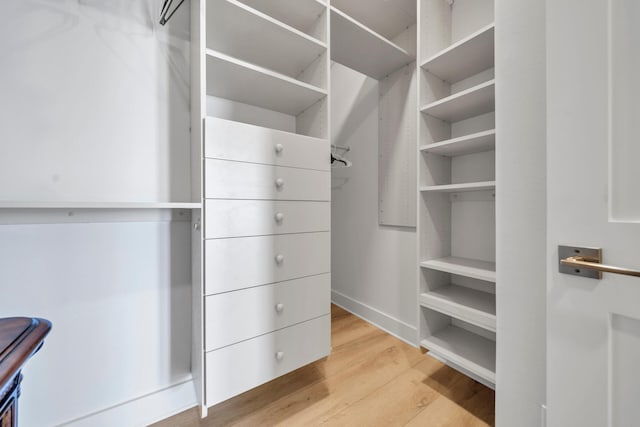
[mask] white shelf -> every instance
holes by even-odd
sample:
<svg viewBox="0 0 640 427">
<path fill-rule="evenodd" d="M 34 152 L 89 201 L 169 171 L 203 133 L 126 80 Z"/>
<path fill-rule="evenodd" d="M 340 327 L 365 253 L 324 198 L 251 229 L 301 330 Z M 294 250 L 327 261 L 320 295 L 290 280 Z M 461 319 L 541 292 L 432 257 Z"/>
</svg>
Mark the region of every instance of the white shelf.
<svg viewBox="0 0 640 427">
<path fill-rule="evenodd" d="M 387 39 L 392 40 L 411 26 L 416 24 L 417 17 L 416 2 L 409 0 L 395 0 L 391 1 L 387 0 L 331 0 L 331 5 Z"/>
<path fill-rule="evenodd" d="M 206 65 L 207 83 L 206 94 L 260 107 L 296 116 L 327 95 L 326 91 L 276 72 L 231 57 L 207 48 L 207 61 Z"/>
<path fill-rule="evenodd" d="M 415 57 L 411 54 L 334 7 L 331 7 L 331 59 L 375 79 L 380 80 L 392 72 L 413 61 Z"/>
<path fill-rule="evenodd" d="M 495 263 L 456 257 L 446 257 L 420 262 L 421 267 L 445 272 L 458 275 L 496 283 L 496 274 Z"/>
<path fill-rule="evenodd" d="M 327 45 L 298 30 L 282 23 L 263 13 L 251 8 L 236 0 L 209 0 L 207 4 L 207 48 L 268 68 L 292 77 L 296 77 L 327 49 Z"/>
<path fill-rule="evenodd" d="M 421 67 L 429 72 L 450 83 L 455 83 L 494 66 L 494 31 L 495 25 L 491 24 L 467 37 L 459 41 L 423 62 Z"/>
<path fill-rule="evenodd" d="M 59 202 L 35 201 L 0 201 L 0 208 L 21 209 L 197 209 L 201 208 L 201 203 L 179 202 L 69 202 L 63 201 Z"/>
<path fill-rule="evenodd" d="M 495 109 L 495 80 L 493 79 L 445 98 L 439 100 L 422 107 L 422 112 L 442 120 L 450 122 L 454 122 L 494 111 Z"/>
<path fill-rule="evenodd" d="M 496 308 L 495 295 L 490 293 L 476 290 L 452 284 L 432 290 L 420 295 L 420 304 L 425 307 L 440 312 L 494 332 L 496 331 Z"/>
<path fill-rule="evenodd" d="M 243 3 L 286 24 L 304 32 L 309 32 L 319 17 L 327 8 L 326 3 L 318 0 L 297 0 L 293 1 L 289 0 L 239 0 Z"/>
<path fill-rule="evenodd" d="M 495 385 L 495 371 L 496 357 L 495 342 L 489 339 L 480 336 L 458 327 L 451 325 L 431 336 L 426 337 L 421 341 L 421 345 L 438 356 L 466 370 Z"/>
<path fill-rule="evenodd" d="M 484 181 L 482 182 L 465 183 L 457 184 L 438 185 L 432 186 L 425 186 L 421 187 L 421 192 L 440 192 L 447 193 L 468 192 L 473 191 L 492 190 L 496 187 L 495 181 Z"/>
<path fill-rule="evenodd" d="M 495 149 L 495 143 L 496 131 L 494 129 L 486 131 L 480 132 L 431 144 L 421 147 L 421 151 L 444 156 L 456 156 L 464 154 L 476 153 L 486 151 L 490 151 Z"/>
</svg>

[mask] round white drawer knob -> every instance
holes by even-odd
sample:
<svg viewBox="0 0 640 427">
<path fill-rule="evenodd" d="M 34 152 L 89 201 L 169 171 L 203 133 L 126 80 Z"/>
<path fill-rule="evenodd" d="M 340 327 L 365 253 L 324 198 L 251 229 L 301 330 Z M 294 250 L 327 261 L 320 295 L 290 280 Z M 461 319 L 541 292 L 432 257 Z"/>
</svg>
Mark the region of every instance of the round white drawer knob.
<svg viewBox="0 0 640 427">
<path fill-rule="evenodd" d="M 283 152 L 284 150 L 284 146 L 281 144 L 276 144 L 275 147 L 275 152 L 279 154 Z"/>
<path fill-rule="evenodd" d="M 275 215 L 275 221 L 278 223 L 282 223 L 284 219 L 284 214 L 281 212 L 277 212 Z"/>
<path fill-rule="evenodd" d="M 284 185 L 284 179 L 282 178 L 278 178 L 275 180 L 275 184 L 277 188 L 282 188 Z"/>
<path fill-rule="evenodd" d="M 275 310 L 279 313 L 283 312 L 284 308 L 284 304 L 280 303 L 278 303 L 277 305 L 276 303 Z"/>
<path fill-rule="evenodd" d="M 284 358 L 284 352 L 280 351 L 279 351 L 275 353 L 275 356 L 276 360 L 280 361 L 281 360 Z"/>
<path fill-rule="evenodd" d="M 277 254 L 275 258 L 275 259 L 278 264 L 282 264 L 284 262 L 284 258 L 285 258 L 283 254 Z"/>
</svg>

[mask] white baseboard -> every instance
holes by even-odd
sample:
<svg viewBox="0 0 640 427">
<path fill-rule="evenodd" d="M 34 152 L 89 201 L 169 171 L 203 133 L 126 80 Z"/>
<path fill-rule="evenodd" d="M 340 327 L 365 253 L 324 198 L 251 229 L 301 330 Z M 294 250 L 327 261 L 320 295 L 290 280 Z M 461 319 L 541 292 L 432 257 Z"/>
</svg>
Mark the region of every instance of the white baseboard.
<svg viewBox="0 0 640 427">
<path fill-rule="evenodd" d="M 379 310 L 345 295 L 332 289 L 331 294 L 331 301 L 336 305 L 346 310 L 397 338 L 414 347 L 418 347 L 417 336 L 417 328 L 384 313 Z"/>
<path fill-rule="evenodd" d="M 81 427 L 133 426 L 146 426 L 172 416 L 197 405 L 193 380 L 187 381 L 129 401 L 63 424 L 64 426 Z"/>
</svg>

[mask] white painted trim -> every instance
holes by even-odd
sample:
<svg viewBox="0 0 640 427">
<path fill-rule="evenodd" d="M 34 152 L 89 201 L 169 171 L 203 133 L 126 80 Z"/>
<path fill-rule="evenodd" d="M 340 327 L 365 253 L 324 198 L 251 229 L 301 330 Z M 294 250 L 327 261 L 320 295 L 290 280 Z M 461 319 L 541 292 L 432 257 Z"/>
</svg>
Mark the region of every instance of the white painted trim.
<svg viewBox="0 0 640 427">
<path fill-rule="evenodd" d="M 331 299 L 332 303 L 344 309 L 371 324 L 414 347 L 418 348 L 417 337 L 417 328 L 393 317 L 377 309 L 334 290 L 331 290 Z"/>
<path fill-rule="evenodd" d="M 139 426 L 148 425 L 170 417 L 197 405 L 194 384 L 192 380 L 183 382 L 141 397 L 122 403 L 62 424 L 63 426 L 85 427 L 124 425 Z"/>
</svg>

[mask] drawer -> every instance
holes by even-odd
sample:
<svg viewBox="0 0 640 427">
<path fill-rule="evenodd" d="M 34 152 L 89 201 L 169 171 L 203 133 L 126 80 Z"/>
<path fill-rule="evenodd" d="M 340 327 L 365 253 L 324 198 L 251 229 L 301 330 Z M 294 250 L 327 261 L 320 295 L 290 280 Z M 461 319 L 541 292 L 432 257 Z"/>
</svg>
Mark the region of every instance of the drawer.
<svg viewBox="0 0 640 427">
<path fill-rule="evenodd" d="M 300 135 L 222 119 L 207 117 L 205 121 L 204 156 L 208 158 L 274 165 L 330 171 L 330 146 L 327 140 Z"/>
<path fill-rule="evenodd" d="M 251 236 L 326 231 L 330 231 L 330 202 L 319 202 L 234 200 L 205 200 L 205 238 L 217 238 Z"/>
<path fill-rule="evenodd" d="M 209 351 L 245 340 L 289 326 L 322 316 L 330 313 L 330 274 L 315 276 L 209 296 L 205 297 L 205 350 Z"/>
<path fill-rule="evenodd" d="M 268 334 L 213 351 L 205 354 L 205 368 L 206 372 L 205 383 L 206 406 L 211 406 L 244 392 L 328 355 L 330 350 L 330 316 L 327 315 Z"/>
<path fill-rule="evenodd" d="M 330 232 L 321 232 L 272 236 L 266 236 L 205 240 L 205 291 L 207 295 L 235 290 L 330 272 Z"/>
<path fill-rule="evenodd" d="M 307 200 L 330 201 L 330 172 L 283 167 L 210 159 L 205 159 L 205 197 L 215 199 L 258 199 L 281 200 Z"/>
</svg>

